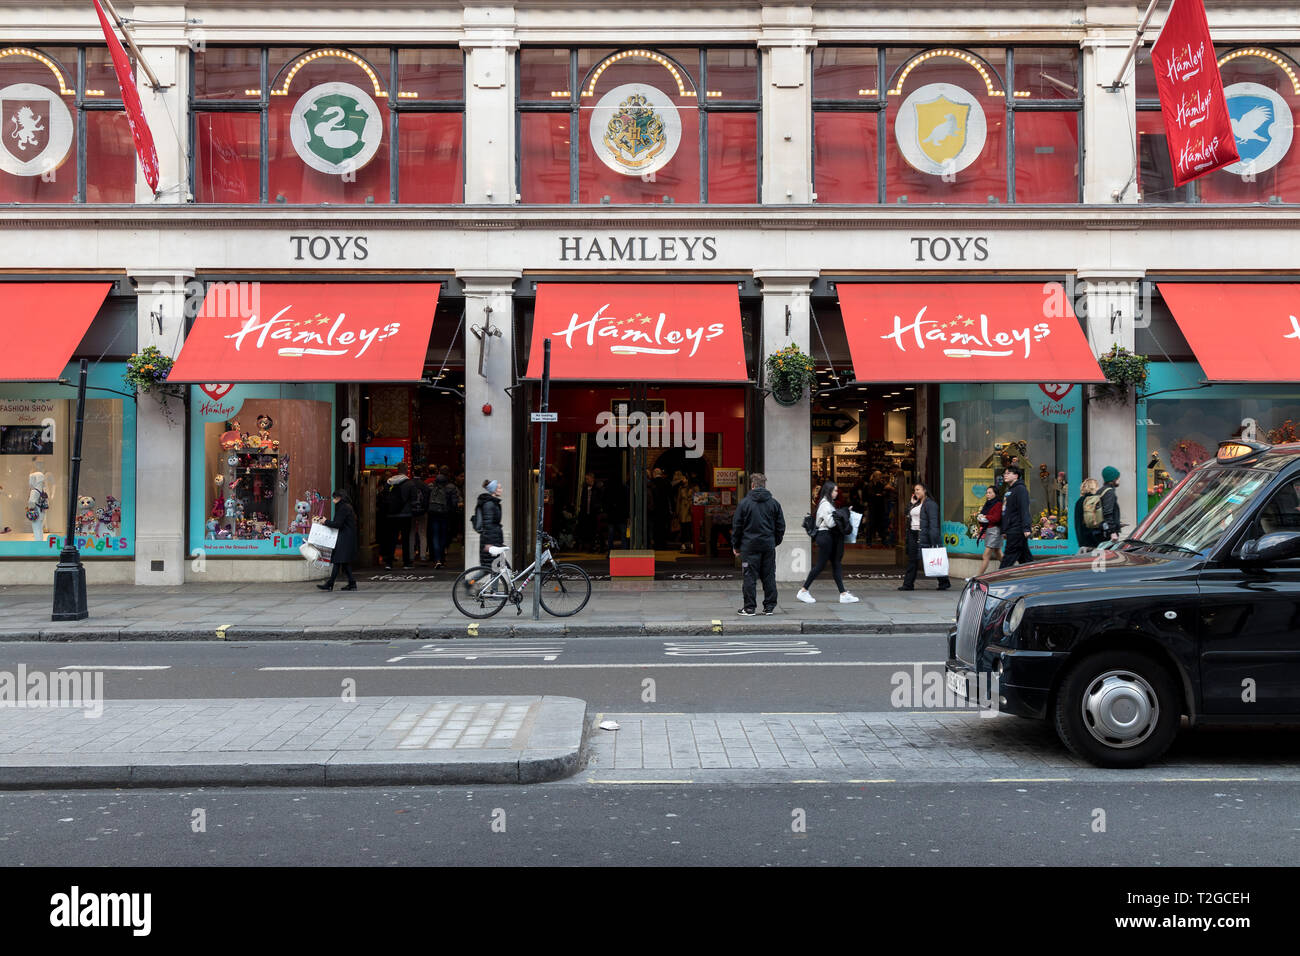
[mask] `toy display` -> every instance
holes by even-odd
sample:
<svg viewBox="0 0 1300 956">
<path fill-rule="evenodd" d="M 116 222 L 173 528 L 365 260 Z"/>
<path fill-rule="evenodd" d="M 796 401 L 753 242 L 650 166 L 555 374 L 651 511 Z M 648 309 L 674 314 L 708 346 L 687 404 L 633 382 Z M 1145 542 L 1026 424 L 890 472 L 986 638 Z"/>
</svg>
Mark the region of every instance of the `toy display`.
<svg viewBox="0 0 1300 956">
<path fill-rule="evenodd" d="M 290 456 L 279 454 L 280 442 L 271 435 L 276 423 L 269 414 L 255 415 L 257 431 L 245 432 L 237 419 L 229 420 L 219 438 L 223 471 L 214 476 L 213 502 L 206 527 L 209 536 L 240 539 L 272 539 L 277 533 L 304 534 L 309 533 L 313 514 L 324 516 L 324 497 L 314 490 L 305 490 L 297 501 L 286 500 L 290 482 Z"/>
<path fill-rule="evenodd" d="M 95 534 L 102 536 L 116 536 L 119 532 L 121 521 L 120 501 L 112 495 L 105 495 L 105 506 L 100 509 L 96 517 Z"/>
<path fill-rule="evenodd" d="M 306 534 L 310 532 L 311 523 L 311 506 L 309 502 L 304 500 L 295 501 L 295 515 L 289 526 L 289 532 L 295 534 Z"/>
<path fill-rule="evenodd" d="M 98 515 L 95 509 L 96 500 L 93 496 L 83 495 L 78 497 L 78 508 L 75 526 L 76 535 L 90 535 L 94 533 L 98 522 Z"/>
</svg>

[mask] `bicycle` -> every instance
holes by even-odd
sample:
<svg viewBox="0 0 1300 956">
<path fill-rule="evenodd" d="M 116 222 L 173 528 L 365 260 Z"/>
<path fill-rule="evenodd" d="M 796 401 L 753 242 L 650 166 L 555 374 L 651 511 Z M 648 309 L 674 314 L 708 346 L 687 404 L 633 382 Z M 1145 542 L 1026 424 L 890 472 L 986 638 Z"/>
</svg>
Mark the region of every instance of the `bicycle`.
<svg viewBox="0 0 1300 956">
<path fill-rule="evenodd" d="M 529 585 L 537 574 L 537 561 L 516 574 L 511 568 L 508 557 L 509 548 L 504 546 L 489 546 L 487 550 L 494 558 L 491 566 L 480 566 L 466 570 L 454 582 L 452 592 L 453 603 L 460 612 L 471 618 L 488 618 L 496 614 L 509 602 L 516 606 L 518 614 L 522 614 L 522 600 Z M 541 605 L 551 616 L 562 617 L 572 616 L 582 610 L 589 601 L 591 590 L 590 577 L 577 565 L 556 563 L 550 549 L 555 546 L 555 540 L 545 533 L 542 537 L 541 575 L 539 583 Z"/>
</svg>

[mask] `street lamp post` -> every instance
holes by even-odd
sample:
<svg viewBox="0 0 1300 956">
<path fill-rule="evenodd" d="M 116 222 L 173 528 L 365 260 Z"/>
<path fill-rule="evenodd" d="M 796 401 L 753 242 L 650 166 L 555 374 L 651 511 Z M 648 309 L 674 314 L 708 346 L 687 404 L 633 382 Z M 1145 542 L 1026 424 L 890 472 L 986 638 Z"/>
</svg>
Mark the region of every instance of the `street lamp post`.
<svg viewBox="0 0 1300 956">
<path fill-rule="evenodd" d="M 81 359 L 80 363 L 71 477 L 68 493 L 64 544 L 55 571 L 52 621 L 82 620 L 88 617 L 85 570 L 80 560 L 80 553 L 76 543 L 75 524 L 78 495 L 88 369 L 87 359 Z"/>
</svg>

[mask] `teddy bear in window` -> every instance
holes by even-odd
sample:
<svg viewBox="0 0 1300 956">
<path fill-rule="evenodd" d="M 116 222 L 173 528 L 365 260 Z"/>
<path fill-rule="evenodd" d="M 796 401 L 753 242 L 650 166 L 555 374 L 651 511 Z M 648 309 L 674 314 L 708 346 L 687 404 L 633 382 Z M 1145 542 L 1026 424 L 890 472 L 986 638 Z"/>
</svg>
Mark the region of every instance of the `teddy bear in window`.
<svg viewBox="0 0 1300 956">
<path fill-rule="evenodd" d="M 295 515 L 291 522 L 288 530 L 290 534 L 309 534 L 311 529 L 311 506 L 309 502 L 304 500 L 295 501 Z"/>
<path fill-rule="evenodd" d="M 97 518 L 95 508 L 96 500 L 93 496 L 83 495 L 78 497 L 78 511 L 75 524 L 75 530 L 78 535 L 90 535 L 95 531 Z"/>
</svg>

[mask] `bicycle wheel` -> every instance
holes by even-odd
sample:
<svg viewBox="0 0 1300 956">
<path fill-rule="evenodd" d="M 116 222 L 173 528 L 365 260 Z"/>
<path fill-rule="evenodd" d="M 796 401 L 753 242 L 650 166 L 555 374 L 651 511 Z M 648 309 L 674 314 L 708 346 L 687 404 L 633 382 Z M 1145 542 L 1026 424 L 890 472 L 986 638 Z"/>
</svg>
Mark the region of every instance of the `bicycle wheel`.
<svg viewBox="0 0 1300 956">
<path fill-rule="evenodd" d="M 501 575 L 484 566 L 468 569 L 460 575 L 453 584 L 452 593 L 453 603 L 462 614 L 472 618 L 488 618 L 498 613 L 506 604 L 509 594 L 508 584 Z"/>
<path fill-rule="evenodd" d="M 541 605 L 549 614 L 559 617 L 572 616 L 584 608 L 590 598 L 591 590 L 591 583 L 587 574 L 581 567 L 570 564 L 561 564 L 544 573 L 539 584 Z"/>
</svg>

